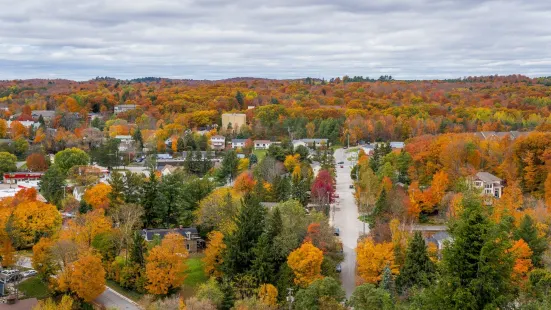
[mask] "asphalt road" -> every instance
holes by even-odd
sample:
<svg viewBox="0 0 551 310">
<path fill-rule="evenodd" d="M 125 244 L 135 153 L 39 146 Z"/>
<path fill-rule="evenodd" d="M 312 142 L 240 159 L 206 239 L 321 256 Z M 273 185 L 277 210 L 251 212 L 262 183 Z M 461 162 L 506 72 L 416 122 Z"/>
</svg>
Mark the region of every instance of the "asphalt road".
<svg viewBox="0 0 551 310">
<path fill-rule="evenodd" d="M 127 298 L 119 294 L 113 290 L 106 286 L 106 290 L 99 296 L 94 301 L 100 303 L 108 309 L 129 310 L 139 310 L 140 308 L 133 302 Z"/>
<path fill-rule="evenodd" d="M 350 175 L 352 164 L 345 158 L 347 157 L 344 149 L 337 149 L 335 152 L 335 162 L 344 162 L 344 168 L 340 168 L 341 165 L 336 165 L 337 174 L 336 179 L 336 193 L 340 196 L 337 200 L 336 209 L 334 217 L 333 226 L 340 228 L 340 237 L 343 244 L 344 260 L 342 264 L 341 278 L 342 284 L 347 296 L 350 297 L 356 286 L 355 279 L 356 255 L 355 250 L 357 246 L 357 242 L 360 235 L 363 231 L 363 223 L 358 220 L 359 215 L 353 194 L 355 190 L 348 188 L 353 182 Z"/>
</svg>

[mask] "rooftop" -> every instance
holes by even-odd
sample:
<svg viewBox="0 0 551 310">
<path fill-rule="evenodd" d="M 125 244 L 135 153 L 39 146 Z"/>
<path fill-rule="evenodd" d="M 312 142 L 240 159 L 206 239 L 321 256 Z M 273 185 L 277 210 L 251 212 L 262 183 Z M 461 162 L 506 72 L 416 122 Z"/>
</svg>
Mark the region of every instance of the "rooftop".
<svg viewBox="0 0 551 310">
<path fill-rule="evenodd" d="M 476 175 L 476 179 L 477 179 L 486 183 L 488 183 L 501 182 L 502 180 L 494 175 L 487 172 L 478 172 Z"/>
</svg>

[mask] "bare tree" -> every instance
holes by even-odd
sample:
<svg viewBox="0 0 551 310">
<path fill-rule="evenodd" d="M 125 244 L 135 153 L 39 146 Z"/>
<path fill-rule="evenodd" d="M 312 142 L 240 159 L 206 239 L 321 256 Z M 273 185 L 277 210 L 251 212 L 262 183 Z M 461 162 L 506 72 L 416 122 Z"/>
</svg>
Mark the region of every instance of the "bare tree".
<svg viewBox="0 0 551 310">
<path fill-rule="evenodd" d="M 120 248 L 126 247 L 128 249 L 128 245 L 130 244 L 134 231 L 141 225 L 142 221 L 141 219 L 143 215 L 144 211 L 142 206 L 135 204 L 123 204 L 118 206 L 112 211 L 111 215 L 114 225 L 118 228 L 121 233 L 120 244 Z M 128 250 L 126 252 L 128 256 Z"/>
</svg>

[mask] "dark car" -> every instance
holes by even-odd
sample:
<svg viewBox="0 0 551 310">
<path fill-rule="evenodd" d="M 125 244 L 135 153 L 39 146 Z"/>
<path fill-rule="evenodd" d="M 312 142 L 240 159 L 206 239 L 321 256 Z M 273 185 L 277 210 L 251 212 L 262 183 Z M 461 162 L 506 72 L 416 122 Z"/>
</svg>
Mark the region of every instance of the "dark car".
<svg viewBox="0 0 551 310">
<path fill-rule="evenodd" d="M 340 229 L 339 228 L 335 228 L 334 230 L 334 234 L 335 236 L 339 236 L 340 234 Z"/>
<path fill-rule="evenodd" d="M 340 165 L 340 168 L 344 168 L 344 166 L 342 165 Z"/>
<path fill-rule="evenodd" d="M 345 162 L 341 161 L 337 163 L 340 165 L 343 165 L 344 163 Z"/>
<path fill-rule="evenodd" d="M 350 184 L 349 187 L 350 189 L 354 189 L 354 185 L 352 184 Z"/>
<path fill-rule="evenodd" d="M 339 263 L 336 267 L 336 271 L 337 273 L 341 273 L 342 269 L 341 263 L 340 265 Z"/>
</svg>

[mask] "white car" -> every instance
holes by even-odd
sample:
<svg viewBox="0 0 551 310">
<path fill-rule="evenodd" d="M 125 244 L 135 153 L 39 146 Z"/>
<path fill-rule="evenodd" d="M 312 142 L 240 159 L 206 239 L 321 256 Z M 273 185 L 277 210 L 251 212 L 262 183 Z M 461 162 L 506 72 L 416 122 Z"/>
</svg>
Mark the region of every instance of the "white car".
<svg viewBox="0 0 551 310">
<path fill-rule="evenodd" d="M 26 271 L 22 272 L 22 276 L 25 277 L 29 277 L 34 276 L 38 274 L 36 270 L 31 269 L 31 270 Z"/>
<path fill-rule="evenodd" d="M 19 272 L 17 271 L 19 270 L 8 269 L 4 269 L 6 270 L 2 270 L 1 273 L 5 275 L 12 275 Z"/>
</svg>

